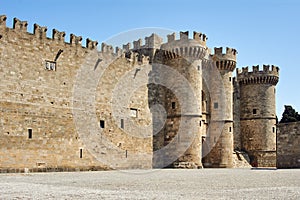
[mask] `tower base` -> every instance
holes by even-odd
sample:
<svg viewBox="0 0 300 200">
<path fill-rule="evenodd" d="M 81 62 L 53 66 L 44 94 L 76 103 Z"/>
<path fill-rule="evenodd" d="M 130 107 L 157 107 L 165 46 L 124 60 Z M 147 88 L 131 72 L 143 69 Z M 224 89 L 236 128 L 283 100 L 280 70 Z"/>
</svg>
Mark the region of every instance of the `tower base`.
<svg viewBox="0 0 300 200">
<path fill-rule="evenodd" d="M 248 154 L 250 159 L 250 163 L 252 167 L 276 167 L 276 151 L 266 151 L 260 150 L 262 151 L 249 151 Z"/>
</svg>

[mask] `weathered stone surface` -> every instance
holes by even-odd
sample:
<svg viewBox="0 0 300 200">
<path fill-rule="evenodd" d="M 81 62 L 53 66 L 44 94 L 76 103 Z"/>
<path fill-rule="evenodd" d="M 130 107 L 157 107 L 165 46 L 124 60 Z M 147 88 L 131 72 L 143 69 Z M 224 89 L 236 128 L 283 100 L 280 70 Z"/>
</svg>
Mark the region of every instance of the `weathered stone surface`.
<svg viewBox="0 0 300 200">
<path fill-rule="evenodd" d="M 280 168 L 300 168 L 300 122 L 293 122 L 291 123 L 285 123 L 281 124 L 281 123 L 277 125 L 277 167 Z"/>
</svg>

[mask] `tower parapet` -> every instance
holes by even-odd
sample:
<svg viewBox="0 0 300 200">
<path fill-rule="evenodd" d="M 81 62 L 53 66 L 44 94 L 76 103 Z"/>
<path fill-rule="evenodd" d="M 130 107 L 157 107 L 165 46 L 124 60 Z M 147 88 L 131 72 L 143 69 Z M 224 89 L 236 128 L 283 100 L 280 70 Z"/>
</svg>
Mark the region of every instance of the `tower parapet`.
<svg viewBox="0 0 300 200">
<path fill-rule="evenodd" d="M 234 70 L 236 66 L 236 62 L 237 50 L 232 48 L 226 47 L 226 51 L 227 52 L 223 53 L 223 48 L 221 47 L 215 47 L 214 50 L 214 54 L 211 55 L 213 61 L 215 61 L 215 63 L 218 69 L 223 70 L 228 70 L 232 71 Z"/>
<path fill-rule="evenodd" d="M 270 84 L 275 85 L 278 83 L 279 79 L 279 67 L 272 65 L 263 65 L 263 70 L 259 70 L 259 65 L 255 65 L 257 66 L 252 66 L 252 71 L 249 71 L 248 65 L 247 67 L 243 67 L 242 70 L 237 69 L 236 73 L 237 75 L 237 79 L 240 85 L 241 84 Z"/>
<path fill-rule="evenodd" d="M 206 35 L 199 32 L 193 32 L 193 39 L 189 39 L 189 31 L 185 31 L 187 32 L 180 32 L 180 39 L 176 41 L 176 37 L 175 33 L 173 33 L 167 36 L 168 38 L 168 42 L 164 44 L 161 45 L 161 49 L 162 51 L 163 49 L 165 58 L 169 59 L 173 59 L 179 57 L 202 59 L 207 55 L 207 51 L 206 42 L 207 38 Z"/>
</svg>

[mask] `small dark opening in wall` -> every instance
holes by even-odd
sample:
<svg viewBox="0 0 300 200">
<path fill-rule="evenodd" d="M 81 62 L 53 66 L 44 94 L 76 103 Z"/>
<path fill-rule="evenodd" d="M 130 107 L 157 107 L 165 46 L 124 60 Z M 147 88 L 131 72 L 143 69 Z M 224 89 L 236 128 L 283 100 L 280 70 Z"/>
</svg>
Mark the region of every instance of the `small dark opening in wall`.
<svg viewBox="0 0 300 200">
<path fill-rule="evenodd" d="M 232 78 L 230 76 L 229 79 L 230 83 L 232 80 Z"/>
<path fill-rule="evenodd" d="M 138 110 L 135 108 L 130 108 L 130 116 L 136 118 L 138 117 Z"/>
<path fill-rule="evenodd" d="M 104 120 L 100 120 L 100 128 L 105 128 L 105 121 Z"/>
<path fill-rule="evenodd" d="M 49 102 L 53 105 L 55 103 L 53 102 Z"/>
<path fill-rule="evenodd" d="M 32 139 L 32 129 L 28 129 L 28 138 L 31 139 Z"/>
<path fill-rule="evenodd" d="M 275 133 L 275 129 L 276 130 L 274 126 L 272 129 L 273 133 Z"/>
<path fill-rule="evenodd" d="M 7 132 L 8 135 L 11 133 Z"/>
<path fill-rule="evenodd" d="M 229 132 L 232 132 L 232 127 L 229 127 Z"/>
<path fill-rule="evenodd" d="M 218 107 L 218 103 L 216 101 L 214 104 L 214 109 L 217 109 Z"/>
<path fill-rule="evenodd" d="M 83 156 L 83 149 L 80 149 L 79 156 L 81 159 Z"/>
<path fill-rule="evenodd" d="M 257 109 L 253 109 L 253 114 L 257 114 Z"/>
<path fill-rule="evenodd" d="M 120 124 L 122 129 L 124 129 L 124 119 L 121 119 L 121 124 Z"/>
<path fill-rule="evenodd" d="M 202 122 L 200 120 L 199 125 L 201 127 Z"/>
<path fill-rule="evenodd" d="M 176 107 L 176 102 L 172 102 L 171 105 L 172 109 L 175 109 Z"/>
</svg>

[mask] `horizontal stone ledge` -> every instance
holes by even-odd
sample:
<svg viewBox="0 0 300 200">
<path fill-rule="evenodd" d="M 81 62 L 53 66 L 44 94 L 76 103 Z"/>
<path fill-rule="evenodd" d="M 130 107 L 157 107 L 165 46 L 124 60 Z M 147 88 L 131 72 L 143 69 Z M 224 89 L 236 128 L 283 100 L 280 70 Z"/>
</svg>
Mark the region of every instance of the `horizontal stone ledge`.
<svg viewBox="0 0 300 200">
<path fill-rule="evenodd" d="M 252 118 L 248 117 L 250 118 L 240 118 L 241 121 L 244 121 L 256 119 L 275 119 L 276 121 L 276 117 L 250 117 Z"/>
<path fill-rule="evenodd" d="M 247 151 L 247 153 L 276 153 L 276 150 L 250 150 L 252 151 Z"/>
<path fill-rule="evenodd" d="M 202 115 L 192 114 L 179 114 L 177 115 L 171 115 L 167 116 L 168 120 L 169 118 L 173 118 L 188 117 L 197 117 L 202 118 Z"/>
</svg>

